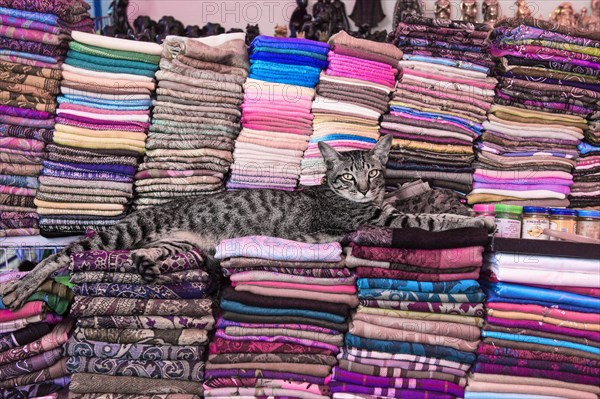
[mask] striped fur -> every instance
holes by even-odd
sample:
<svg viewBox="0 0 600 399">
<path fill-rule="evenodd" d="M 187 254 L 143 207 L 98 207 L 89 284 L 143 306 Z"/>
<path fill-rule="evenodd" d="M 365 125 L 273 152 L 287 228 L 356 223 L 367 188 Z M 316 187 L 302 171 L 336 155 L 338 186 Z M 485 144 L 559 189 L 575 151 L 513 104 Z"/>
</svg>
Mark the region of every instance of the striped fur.
<svg viewBox="0 0 600 399">
<path fill-rule="evenodd" d="M 54 271 L 69 264 L 71 253 L 95 249 L 106 250 L 131 249 L 133 259 L 142 275 L 150 282 L 158 276 L 157 262 L 173 254 L 199 247 L 211 255 L 217 243 L 222 239 L 253 235 L 265 235 L 306 242 L 338 241 L 361 225 L 371 225 L 401 227 L 418 227 L 430 230 L 441 230 L 470 226 L 483 227 L 483 220 L 451 215 L 406 215 L 398 213 L 392 206 L 383 204 L 384 188 L 383 172 L 391 144 L 391 136 L 386 136 L 369 152 L 354 151 L 340 154 L 325 143 L 319 145 L 328 167 L 327 185 L 293 192 L 265 190 L 230 191 L 208 196 L 183 199 L 131 214 L 117 225 L 90 238 L 84 238 L 72 244 L 59 253 L 44 260 L 23 280 L 0 287 L 6 305 L 16 309 Z"/>
</svg>

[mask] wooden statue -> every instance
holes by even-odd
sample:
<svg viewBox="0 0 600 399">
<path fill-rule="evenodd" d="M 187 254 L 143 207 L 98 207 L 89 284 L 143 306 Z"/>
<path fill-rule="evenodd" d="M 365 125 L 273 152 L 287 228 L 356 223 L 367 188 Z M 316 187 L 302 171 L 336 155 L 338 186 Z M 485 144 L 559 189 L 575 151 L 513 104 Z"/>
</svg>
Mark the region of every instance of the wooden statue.
<svg viewBox="0 0 600 399">
<path fill-rule="evenodd" d="M 531 9 L 527 5 L 525 0 L 517 0 L 515 4 L 517 7 L 515 16 L 516 18 L 520 18 L 531 17 L 532 13 Z"/>
<path fill-rule="evenodd" d="M 577 27 L 578 24 L 572 4 L 568 2 L 564 2 L 559 5 L 550 15 L 549 20 L 565 26 Z"/>
<path fill-rule="evenodd" d="M 475 23 L 477 18 L 477 5 L 476 0 L 462 0 L 461 2 L 462 20 L 465 22 Z"/>
<path fill-rule="evenodd" d="M 435 11 L 434 11 L 436 20 L 437 19 L 451 19 L 451 5 L 449 0 L 437 0 L 435 4 Z"/>
<path fill-rule="evenodd" d="M 498 0 L 484 0 L 482 6 L 482 10 L 484 22 L 493 25 L 498 21 L 500 12 Z"/>
<path fill-rule="evenodd" d="M 600 0 L 593 0 L 591 6 L 591 13 L 592 14 L 588 15 L 588 9 L 584 7 L 582 9 L 578 19 L 578 23 L 579 27 L 583 30 L 600 31 Z"/>
<path fill-rule="evenodd" d="M 287 26 L 278 24 L 275 26 L 274 33 L 274 37 L 279 37 L 281 38 L 288 37 L 288 30 Z"/>
</svg>

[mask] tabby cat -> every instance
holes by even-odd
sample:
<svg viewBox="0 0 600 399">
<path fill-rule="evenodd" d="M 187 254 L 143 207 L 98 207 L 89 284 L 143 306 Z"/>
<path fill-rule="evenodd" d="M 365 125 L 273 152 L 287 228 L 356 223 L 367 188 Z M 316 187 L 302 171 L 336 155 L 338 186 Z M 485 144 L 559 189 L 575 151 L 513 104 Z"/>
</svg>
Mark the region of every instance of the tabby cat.
<svg viewBox="0 0 600 399">
<path fill-rule="evenodd" d="M 5 305 L 14 308 L 19 307 L 51 273 L 69 264 L 71 253 L 96 249 L 103 250 L 131 249 L 133 262 L 147 281 L 153 281 L 159 274 L 157 263 L 169 256 L 198 247 L 211 254 L 221 239 L 253 235 L 264 235 L 312 243 L 338 241 L 361 225 L 404 227 L 418 227 L 434 231 L 465 227 L 485 227 L 484 220 L 454 215 L 422 215 L 402 214 L 383 202 L 385 181 L 383 175 L 391 144 L 392 136 L 384 136 L 371 151 L 355 151 L 340 153 L 325 143 L 318 143 L 327 167 L 326 178 L 328 184 L 293 192 L 266 190 L 229 191 L 218 194 L 178 200 L 131 214 L 118 224 L 90 238 L 83 238 L 66 247 L 63 251 L 44 260 L 22 280 L 0 287 Z"/>
</svg>

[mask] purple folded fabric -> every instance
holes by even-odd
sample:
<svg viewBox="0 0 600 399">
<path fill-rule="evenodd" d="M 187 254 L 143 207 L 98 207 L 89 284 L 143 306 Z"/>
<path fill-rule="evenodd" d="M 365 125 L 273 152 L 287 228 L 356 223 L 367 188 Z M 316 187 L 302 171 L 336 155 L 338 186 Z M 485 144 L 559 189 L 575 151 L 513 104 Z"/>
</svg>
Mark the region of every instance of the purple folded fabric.
<svg viewBox="0 0 600 399">
<path fill-rule="evenodd" d="M 517 320 L 500 318 L 489 316 L 486 319 L 489 324 L 512 328 L 522 328 L 541 331 L 569 336 L 589 339 L 600 343 L 600 332 L 596 331 L 576 329 L 544 323 L 538 321 L 522 320 Z"/>
<path fill-rule="evenodd" d="M 133 178 L 119 174 L 102 172 L 82 172 L 66 171 L 47 168 L 42 169 L 42 175 L 47 176 L 65 178 L 80 180 L 95 180 L 108 181 L 129 183 L 133 183 Z"/>
<path fill-rule="evenodd" d="M 506 190 L 521 191 L 542 190 L 546 190 L 564 194 L 568 195 L 571 191 L 569 186 L 557 185 L 532 184 L 528 185 L 516 184 L 510 184 L 500 183 L 494 184 L 474 182 L 472 187 L 475 189 L 491 189 Z"/>
<path fill-rule="evenodd" d="M 21 118 L 38 119 L 49 119 L 53 117 L 53 115 L 47 112 L 40 111 L 20 108 L 3 105 L 0 105 L 0 114 L 12 116 Z"/>
<path fill-rule="evenodd" d="M 70 119 L 76 121 L 94 124 L 107 125 L 113 126 L 119 130 L 127 130 L 127 126 L 142 127 L 146 129 L 150 127 L 150 123 L 144 122 L 127 121 L 129 122 L 112 121 L 103 119 L 93 119 L 76 115 L 69 114 L 67 118 L 63 113 L 62 117 L 66 120 Z M 101 115 L 98 116 L 101 117 Z"/>
<path fill-rule="evenodd" d="M 362 395 L 366 395 L 366 397 L 409 399 L 455 399 L 456 396 L 449 394 L 413 389 L 412 388 L 406 389 L 372 387 L 362 385 L 338 382 L 339 381 L 332 381 L 328 383 L 328 385 L 333 393 L 346 393 Z"/>
<path fill-rule="evenodd" d="M 480 183 L 497 184 L 502 184 L 507 183 L 519 185 L 532 185 L 539 184 L 546 185 L 550 185 L 573 186 L 573 180 L 557 178 L 536 178 L 534 177 L 529 179 L 525 178 L 516 178 L 512 179 L 506 178 L 500 178 L 485 176 L 475 173 L 473 176 L 474 182 Z"/>
<path fill-rule="evenodd" d="M 0 113 L 0 123 L 5 124 L 17 126 L 36 128 L 52 129 L 55 125 L 55 121 L 53 118 L 49 119 L 35 119 L 16 116 L 6 115 Z"/>
<path fill-rule="evenodd" d="M 234 377 L 245 378 L 254 378 L 258 375 L 266 379 L 273 379 L 290 380 L 310 383 L 320 385 L 325 385 L 327 379 L 306 375 L 283 372 L 278 372 L 265 370 L 239 369 L 217 369 L 215 370 L 205 370 L 205 379 L 209 385 L 210 379 Z"/>
<path fill-rule="evenodd" d="M 246 341 L 251 340 L 257 342 L 284 342 L 314 347 L 332 351 L 332 352 L 337 354 L 341 350 L 337 346 L 319 341 L 285 336 L 235 336 L 229 335 L 223 330 L 217 330 L 215 336 L 224 339 L 231 341 Z"/>
<path fill-rule="evenodd" d="M 59 170 L 82 172 L 101 172 L 114 173 L 133 177 L 138 169 L 133 166 L 113 164 L 83 164 L 67 162 L 58 162 L 45 160 L 42 166 Z"/>
<path fill-rule="evenodd" d="M 337 366 L 333 368 L 332 380 L 369 387 L 407 389 L 425 390 L 451 394 L 457 397 L 463 397 L 465 390 L 458 385 L 447 381 L 428 379 L 400 378 L 376 377 L 343 370 Z"/>
<path fill-rule="evenodd" d="M 122 284 L 116 283 L 89 283 L 77 284 L 72 287 L 73 291 L 76 295 L 100 297 L 114 297 L 125 298 L 148 299 L 196 299 L 206 297 L 211 291 L 211 284 L 203 282 L 185 282 L 187 283 L 168 285 L 157 285 L 153 284 L 149 285 Z"/>
<path fill-rule="evenodd" d="M 525 377 L 554 379 L 563 381 L 567 381 L 571 383 L 598 386 L 600 385 L 600 377 L 596 376 L 592 376 L 549 370 L 536 369 L 516 366 L 508 366 L 483 363 L 476 363 L 471 372 L 492 374 L 511 375 Z"/>
</svg>

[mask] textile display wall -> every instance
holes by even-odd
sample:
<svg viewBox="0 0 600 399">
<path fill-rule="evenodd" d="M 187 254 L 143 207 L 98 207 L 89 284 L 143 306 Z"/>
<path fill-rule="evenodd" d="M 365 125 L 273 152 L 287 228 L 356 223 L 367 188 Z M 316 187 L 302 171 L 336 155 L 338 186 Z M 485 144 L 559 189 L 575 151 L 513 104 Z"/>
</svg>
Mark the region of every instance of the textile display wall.
<svg viewBox="0 0 600 399">
<path fill-rule="evenodd" d="M 573 184 L 572 168 L 576 165 L 577 148 L 587 127 L 586 117 L 596 111 L 599 95 L 597 81 L 600 65 L 596 47 L 600 42 L 591 39 L 599 33 L 585 33 L 567 27 L 531 19 L 520 20 L 511 18 L 498 23 L 492 35 L 491 53 L 498 58 L 500 65 L 497 69 L 499 85 L 496 91 L 495 103 L 489 114 L 489 120 L 484 125 L 486 132 L 478 148 L 479 170 L 475 177 L 475 187 L 469 198 L 469 203 L 496 202 L 519 205 L 552 206 L 569 206 L 568 198 Z"/>
<path fill-rule="evenodd" d="M 64 317 L 73 298 L 73 294 L 67 285 L 68 278 L 58 273 L 54 278 L 46 281 L 29 297 L 20 309 L 13 311 L 6 309 L 0 300 L 0 399 L 16 399 L 42 397 L 56 393 L 67 387 L 70 381 L 66 365 L 67 361 L 63 353 L 63 347 L 73 326 L 73 321 Z M 0 275 L 0 285 L 9 283 L 25 276 L 26 272 L 9 272 Z"/>
<path fill-rule="evenodd" d="M 180 37 L 168 37 L 164 45 L 163 54 L 156 77 L 158 81 L 157 95 L 154 101 L 153 118 L 146 147 L 147 151 L 144 162 L 140 165 L 135 184 L 137 196 L 135 201 L 137 209 L 163 204 L 179 197 L 216 193 L 224 190 L 224 181 L 233 160 L 232 154 L 235 141 L 240 131 L 241 104 L 243 96 L 243 85 L 248 75 L 248 56 L 243 34 L 231 34 L 202 39 L 188 39 Z"/>
<path fill-rule="evenodd" d="M 51 141 L 55 122 L 54 117 L 57 105 L 56 100 L 61 78 L 61 65 L 68 49 L 67 45 L 73 30 L 92 31 L 92 21 L 89 17 L 87 3 L 81 0 L 45 3 L 5 1 L 0 2 L 0 236 L 22 236 L 39 234 L 39 218 L 34 201 L 39 185 L 37 177 L 41 173 L 45 146 Z"/>
<path fill-rule="evenodd" d="M 232 189 L 245 188 L 270 188 L 288 190 L 294 190 L 298 184 L 302 154 L 306 148 L 308 139 L 312 132 L 313 118 L 311 111 L 311 105 L 320 71 L 327 66 L 327 55 L 329 48 L 328 44 L 300 39 L 278 38 L 259 36 L 252 43 L 249 50 L 251 64 L 249 77 L 244 86 L 244 96 L 242 124 L 243 128 L 237 141 L 234 155 L 235 161 L 228 187 Z"/>
<path fill-rule="evenodd" d="M 496 79 L 489 77 L 494 64 L 488 52 L 487 38 L 491 27 L 487 25 L 412 17 L 399 24 L 392 37 L 392 42 L 403 51 L 404 57 L 400 63 L 401 77 L 390 105 L 390 113 L 383 116 L 381 133 L 394 135 L 394 140 L 386 172 L 386 183 L 391 187 L 420 179 L 435 187 L 452 189 L 466 196 L 472 189 L 474 152 L 473 143 L 483 132 L 483 123 L 494 99 L 494 89 L 497 83 Z"/>
<path fill-rule="evenodd" d="M 52 144 L 48 146 L 38 194 L 35 200 L 40 217 L 41 234 L 48 236 L 83 234 L 87 228 L 101 229 L 119 222 L 125 216 L 133 196 L 133 177 L 137 170 L 139 159 L 145 150 L 146 132 L 149 126 L 151 97 L 155 87 L 154 77 L 162 47 L 152 43 L 140 43 L 79 32 L 74 32 L 67 59 L 62 66 L 63 78 L 54 134 Z"/>
<path fill-rule="evenodd" d="M 326 171 L 326 167 L 318 148 L 318 143 L 324 141 L 339 151 L 364 150 L 372 148 L 379 137 L 379 119 L 388 109 L 389 96 L 396 84 L 396 79 L 398 62 L 402 57 L 402 52 L 390 44 L 377 43 L 355 38 L 342 31 L 332 37 L 329 41 L 331 49 L 328 54 L 328 67 L 320 76 L 316 96 L 312 105 L 314 120 L 313 133 L 302 160 L 300 184 L 304 186 L 320 185 Z"/>
<path fill-rule="evenodd" d="M 533 395 L 544 395 L 550 397 L 581 398 L 593 398 L 600 394 L 600 306 L 599 257 L 590 250 L 584 252 L 577 258 L 567 256 L 522 254 L 512 250 L 510 244 L 495 252 L 486 253 L 485 269 L 483 283 L 487 296 L 487 315 L 482 334 L 483 341 L 478 350 L 477 361 L 473 369 L 465 397 L 471 399 L 522 397 Z M 542 243 L 538 247 L 543 251 L 554 244 Z"/>
<path fill-rule="evenodd" d="M 484 313 L 484 294 L 478 282 L 484 247 L 488 240 L 486 229 L 464 229 L 433 233 L 417 229 L 397 229 L 365 227 L 352 234 L 346 260 L 347 266 L 356 269 L 358 294 L 360 305 L 351 318 L 349 331 L 345 338 L 345 346 L 333 371 L 331 386 L 334 398 L 344 398 L 348 395 L 367 395 L 384 397 L 431 398 L 462 398 L 467 381 L 466 374 L 475 359 Z"/>
<path fill-rule="evenodd" d="M 203 256 L 198 249 L 172 256 L 158 264 L 161 274 L 155 282 L 148 284 L 141 277 L 132 263 L 129 251 L 90 251 L 73 254 L 71 265 L 71 281 L 75 296 L 69 315 L 76 320 L 76 329 L 65 345 L 68 372 L 73 374 L 69 398 L 86 398 L 104 395 L 149 395 L 167 392 L 184 393 L 179 399 L 195 399 L 201 397 L 204 374 L 204 356 L 209 333 L 214 324 L 212 295 L 219 287 L 206 270 Z"/>
<path fill-rule="evenodd" d="M 253 236 L 221 241 L 214 256 L 221 260 L 223 273 L 230 278 L 232 284 L 224 289 L 221 301 L 222 314 L 218 321 L 215 337 L 210 346 L 205 383 L 205 398 L 242 396 L 251 397 L 266 395 L 276 397 L 319 399 L 329 398 L 327 380 L 343 342 L 343 335 L 347 330 L 346 320 L 350 310 L 357 305 L 355 278 L 344 265 L 341 245 L 337 243 L 311 244 L 261 236 Z"/>
</svg>

